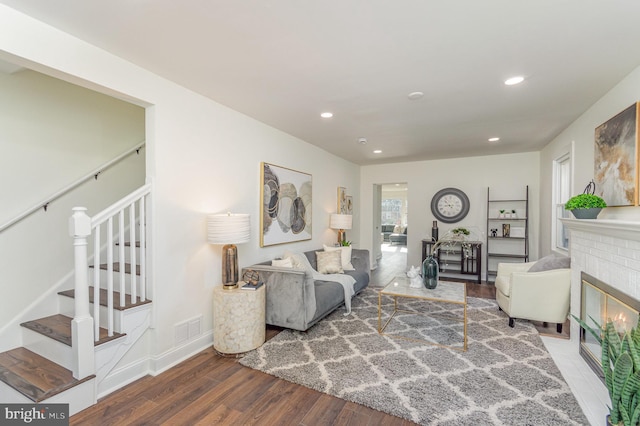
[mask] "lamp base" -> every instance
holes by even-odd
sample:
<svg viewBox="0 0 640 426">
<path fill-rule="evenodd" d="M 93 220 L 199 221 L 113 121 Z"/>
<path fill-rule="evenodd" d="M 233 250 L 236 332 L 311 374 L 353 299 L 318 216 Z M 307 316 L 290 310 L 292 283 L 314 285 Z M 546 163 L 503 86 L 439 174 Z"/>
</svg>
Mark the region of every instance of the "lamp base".
<svg viewBox="0 0 640 426">
<path fill-rule="evenodd" d="M 346 233 L 344 229 L 339 229 L 338 232 L 338 245 L 340 245 L 341 246 L 346 237 Z"/>
<path fill-rule="evenodd" d="M 222 256 L 222 282 L 225 289 L 230 290 L 238 287 L 237 283 L 239 279 L 238 263 L 237 258 L 237 248 L 234 244 L 223 245 Z"/>
</svg>

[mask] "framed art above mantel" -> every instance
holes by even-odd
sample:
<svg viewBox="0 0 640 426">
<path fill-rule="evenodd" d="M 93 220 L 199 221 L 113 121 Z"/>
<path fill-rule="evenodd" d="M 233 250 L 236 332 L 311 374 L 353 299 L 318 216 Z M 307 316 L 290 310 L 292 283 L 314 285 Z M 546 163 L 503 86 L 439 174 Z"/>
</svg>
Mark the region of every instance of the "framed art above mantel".
<svg viewBox="0 0 640 426">
<path fill-rule="evenodd" d="M 603 198 L 608 206 L 638 206 L 638 116 L 640 112 L 639 103 L 636 102 L 595 129 L 594 178 L 596 186 L 596 194 Z"/>
</svg>

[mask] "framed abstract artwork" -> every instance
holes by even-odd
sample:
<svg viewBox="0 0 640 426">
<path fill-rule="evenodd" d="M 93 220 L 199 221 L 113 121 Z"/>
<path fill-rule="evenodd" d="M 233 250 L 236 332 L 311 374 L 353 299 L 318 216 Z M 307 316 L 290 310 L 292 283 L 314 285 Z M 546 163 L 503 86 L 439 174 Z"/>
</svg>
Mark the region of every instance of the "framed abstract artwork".
<svg viewBox="0 0 640 426">
<path fill-rule="evenodd" d="M 352 196 L 348 195 L 347 197 L 346 195 L 346 214 L 353 215 L 353 200 Z"/>
<path fill-rule="evenodd" d="M 347 214 L 347 201 L 346 188 L 344 187 L 338 187 L 337 200 L 338 200 L 337 207 L 337 213 L 342 214 Z"/>
<path fill-rule="evenodd" d="M 637 102 L 632 105 L 595 129 L 594 178 L 596 186 L 596 194 L 602 197 L 609 206 L 623 206 L 638 205 L 638 116 L 639 110 Z"/>
<path fill-rule="evenodd" d="M 312 239 L 312 175 L 264 162 L 261 165 L 261 204 L 260 243 L 261 247 L 307 240 Z"/>
</svg>

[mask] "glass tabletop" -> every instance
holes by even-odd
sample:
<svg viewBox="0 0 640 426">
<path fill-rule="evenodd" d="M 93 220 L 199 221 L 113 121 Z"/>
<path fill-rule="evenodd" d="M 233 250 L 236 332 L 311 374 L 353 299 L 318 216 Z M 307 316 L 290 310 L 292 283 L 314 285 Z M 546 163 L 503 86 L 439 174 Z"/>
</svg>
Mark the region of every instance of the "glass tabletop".
<svg viewBox="0 0 640 426">
<path fill-rule="evenodd" d="M 443 301 L 454 303 L 466 304 L 466 284 L 463 282 L 438 281 L 438 286 L 434 289 L 428 289 L 424 287 L 416 288 L 409 287 L 410 282 L 410 278 L 403 276 L 397 276 L 388 283 L 380 293 L 384 295 L 391 296 L 407 297 L 424 299 L 428 300 Z"/>
</svg>

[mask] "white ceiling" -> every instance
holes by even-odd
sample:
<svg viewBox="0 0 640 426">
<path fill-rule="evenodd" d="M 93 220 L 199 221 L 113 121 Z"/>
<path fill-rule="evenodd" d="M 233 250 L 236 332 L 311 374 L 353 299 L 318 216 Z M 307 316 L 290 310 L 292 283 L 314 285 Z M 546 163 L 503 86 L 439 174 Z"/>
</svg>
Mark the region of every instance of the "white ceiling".
<svg viewBox="0 0 640 426">
<path fill-rule="evenodd" d="M 295 0 L 0 0 L 4 3 L 215 100 L 358 164 L 371 164 L 539 150 L 640 63 L 640 2 L 633 0 L 327 0 L 323 1 Z M 502 81 L 515 74 L 527 77 L 522 85 L 507 87 Z M 412 91 L 423 91 L 424 98 L 412 102 L 406 97 Z M 333 119 L 320 119 L 320 112 L 333 111 Z M 486 140 L 495 135 L 502 139 L 493 145 Z M 372 154 L 373 149 L 382 149 L 382 154 Z M 364 136 L 367 145 L 357 143 Z"/>
</svg>

